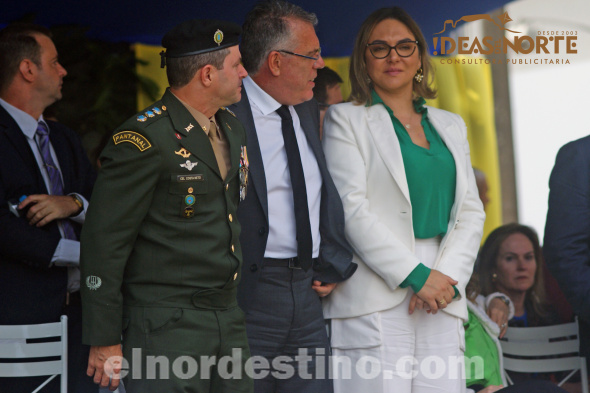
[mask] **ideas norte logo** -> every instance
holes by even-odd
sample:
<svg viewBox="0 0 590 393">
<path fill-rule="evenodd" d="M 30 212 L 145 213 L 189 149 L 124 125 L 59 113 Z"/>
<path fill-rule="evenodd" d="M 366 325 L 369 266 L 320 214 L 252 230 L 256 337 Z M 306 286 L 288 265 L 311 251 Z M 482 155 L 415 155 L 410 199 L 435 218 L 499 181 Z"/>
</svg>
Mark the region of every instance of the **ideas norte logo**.
<svg viewBox="0 0 590 393">
<path fill-rule="evenodd" d="M 490 55 L 494 53 L 506 53 L 510 50 L 517 54 L 527 54 L 531 53 L 542 54 L 577 54 L 577 31 L 573 30 L 547 31 L 538 30 L 534 36 L 526 35 L 514 30 L 504 27 L 508 22 L 513 21 L 506 12 L 495 19 L 488 14 L 466 15 L 455 21 L 451 20 L 445 20 L 442 31 L 435 34 L 433 41 L 434 55 L 473 54 Z M 512 33 L 496 41 L 492 36 L 486 36 L 481 39 L 477 37 L 458 37 L 456 40 L 450 37 L 436 37 L 445 32 L 448 24 L 455 28 L 460 21 L 468 22 L 481 21 L 492 23 L 501 30 Z"/>
</svg>

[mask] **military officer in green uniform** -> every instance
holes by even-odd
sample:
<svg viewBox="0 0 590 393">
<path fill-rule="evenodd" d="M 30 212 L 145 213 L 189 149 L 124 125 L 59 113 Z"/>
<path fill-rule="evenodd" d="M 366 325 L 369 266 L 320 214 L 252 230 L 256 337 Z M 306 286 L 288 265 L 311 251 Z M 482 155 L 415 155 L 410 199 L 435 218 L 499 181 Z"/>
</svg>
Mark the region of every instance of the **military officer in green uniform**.
<svg viewBox="0 0 590 393">
<path fill-rule="evenodd" d="M 102 168 L 94 190 L 81 241 L 83 321 L 83 342 L 91 346 L 87 373 L 103 387 L 116 388 L 122 375 L 128 392 L 233 392 L 252 392 L 252 382 L 243 368 L 249 356 L 243 314 L 236 304 L 236 288 L 240 278 L 242 255 L 239 242 L 240 226 L 235 216 L 239 199 L 244 197 L 248 172 L 244 130 L 233 114 L 224 107 L 240 100 L 242 79 L 248 74 L 242 66 L 238 46 L 239 26 L 228 22 L 208 20 L 192 20 L 179 24 L 164 36 L 162 44 L 166 49 L 162 54 L 170 87 L 160 100 L 125 122 L 114 134 L 101 156 Z"/>
</svg>

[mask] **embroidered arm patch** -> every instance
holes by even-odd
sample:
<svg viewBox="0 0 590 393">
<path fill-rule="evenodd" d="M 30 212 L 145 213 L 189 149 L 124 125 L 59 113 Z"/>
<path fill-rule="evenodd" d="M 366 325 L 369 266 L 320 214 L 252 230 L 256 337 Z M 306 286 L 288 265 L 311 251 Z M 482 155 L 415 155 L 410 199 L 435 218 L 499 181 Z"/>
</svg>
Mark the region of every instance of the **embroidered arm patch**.
<svg viewBox="0 0 590 393">
<path fill-rule="evenodd" d="M 140 134 L 136 132 L 130 131 L 121 131 L 113 136 L 113 140 L 116 145 L 123 142 L 128 142 L 133 144 L 142 152 L 150 148 L 151 148 L 151 144 L 145 137 Z"/>
</svg>

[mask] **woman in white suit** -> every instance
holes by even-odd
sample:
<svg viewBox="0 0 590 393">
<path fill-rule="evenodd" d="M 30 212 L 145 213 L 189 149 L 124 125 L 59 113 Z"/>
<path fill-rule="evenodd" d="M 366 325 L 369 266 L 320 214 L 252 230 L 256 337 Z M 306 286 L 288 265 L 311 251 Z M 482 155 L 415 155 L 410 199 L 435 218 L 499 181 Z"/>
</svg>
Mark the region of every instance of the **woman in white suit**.
<svg viewBox="0 0 590 393">
<path fill-rule="evenodd" d="M 365 20 L 358 34 L 351 59 L 350 76 L 352 87 L 351 102 L 332 106 L 326 115 L 323 144 L 328 166 L 344 204 L 347 237 L 354 249 L 358 270 L 350 279 L 340 284 L 325 301 L 324 316 L 331 320 L 331 336 L 333 351 L 333 374 L 336 393 L 381 392 L 423 393 L 430 392 L 461 392 L 465 390 L 465 382 L 461 375 L 464 344 L 463 321 L 467 319 L 465 287 L 469 280 L 482 235 L 485 216 L 478 194 L 471 164 L 465 125 L 460 116 L 424 105 L 424 98 L 433 98 L 436 94 L 429 86 L 433 70 L 428 56 L 426 42 L 419 28 L 406 12 L 397 7 L 377 10 Z"/>
</svg>

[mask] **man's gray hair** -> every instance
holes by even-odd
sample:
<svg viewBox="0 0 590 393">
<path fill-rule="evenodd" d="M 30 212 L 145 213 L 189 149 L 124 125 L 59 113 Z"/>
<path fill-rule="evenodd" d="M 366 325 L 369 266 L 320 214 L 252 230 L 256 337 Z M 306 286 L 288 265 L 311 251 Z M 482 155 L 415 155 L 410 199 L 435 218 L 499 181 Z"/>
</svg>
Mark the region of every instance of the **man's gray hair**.
<svg viewBox="0 0 590 393">
<path fill-rule="evenodd" d="M 291 39 L 291 32 L 288 25 L 287 19 L 295 19 L 309 23 L 313 26 L 316 26 L 318 22 L 317 16 L 313 13 L 309 13 L 298 6 L 281 0 L 272 0 L 259 3 L 247 14 L 245 22 L 243 26 L 242 41 L 240 48 L 243 64 L 245 68 L 250 74 L 255 75 L 259 70 L 262 64 L 272 50 L 285 49 L 291 49 L 282 47 L 288 45 Z"/>
</svg>

